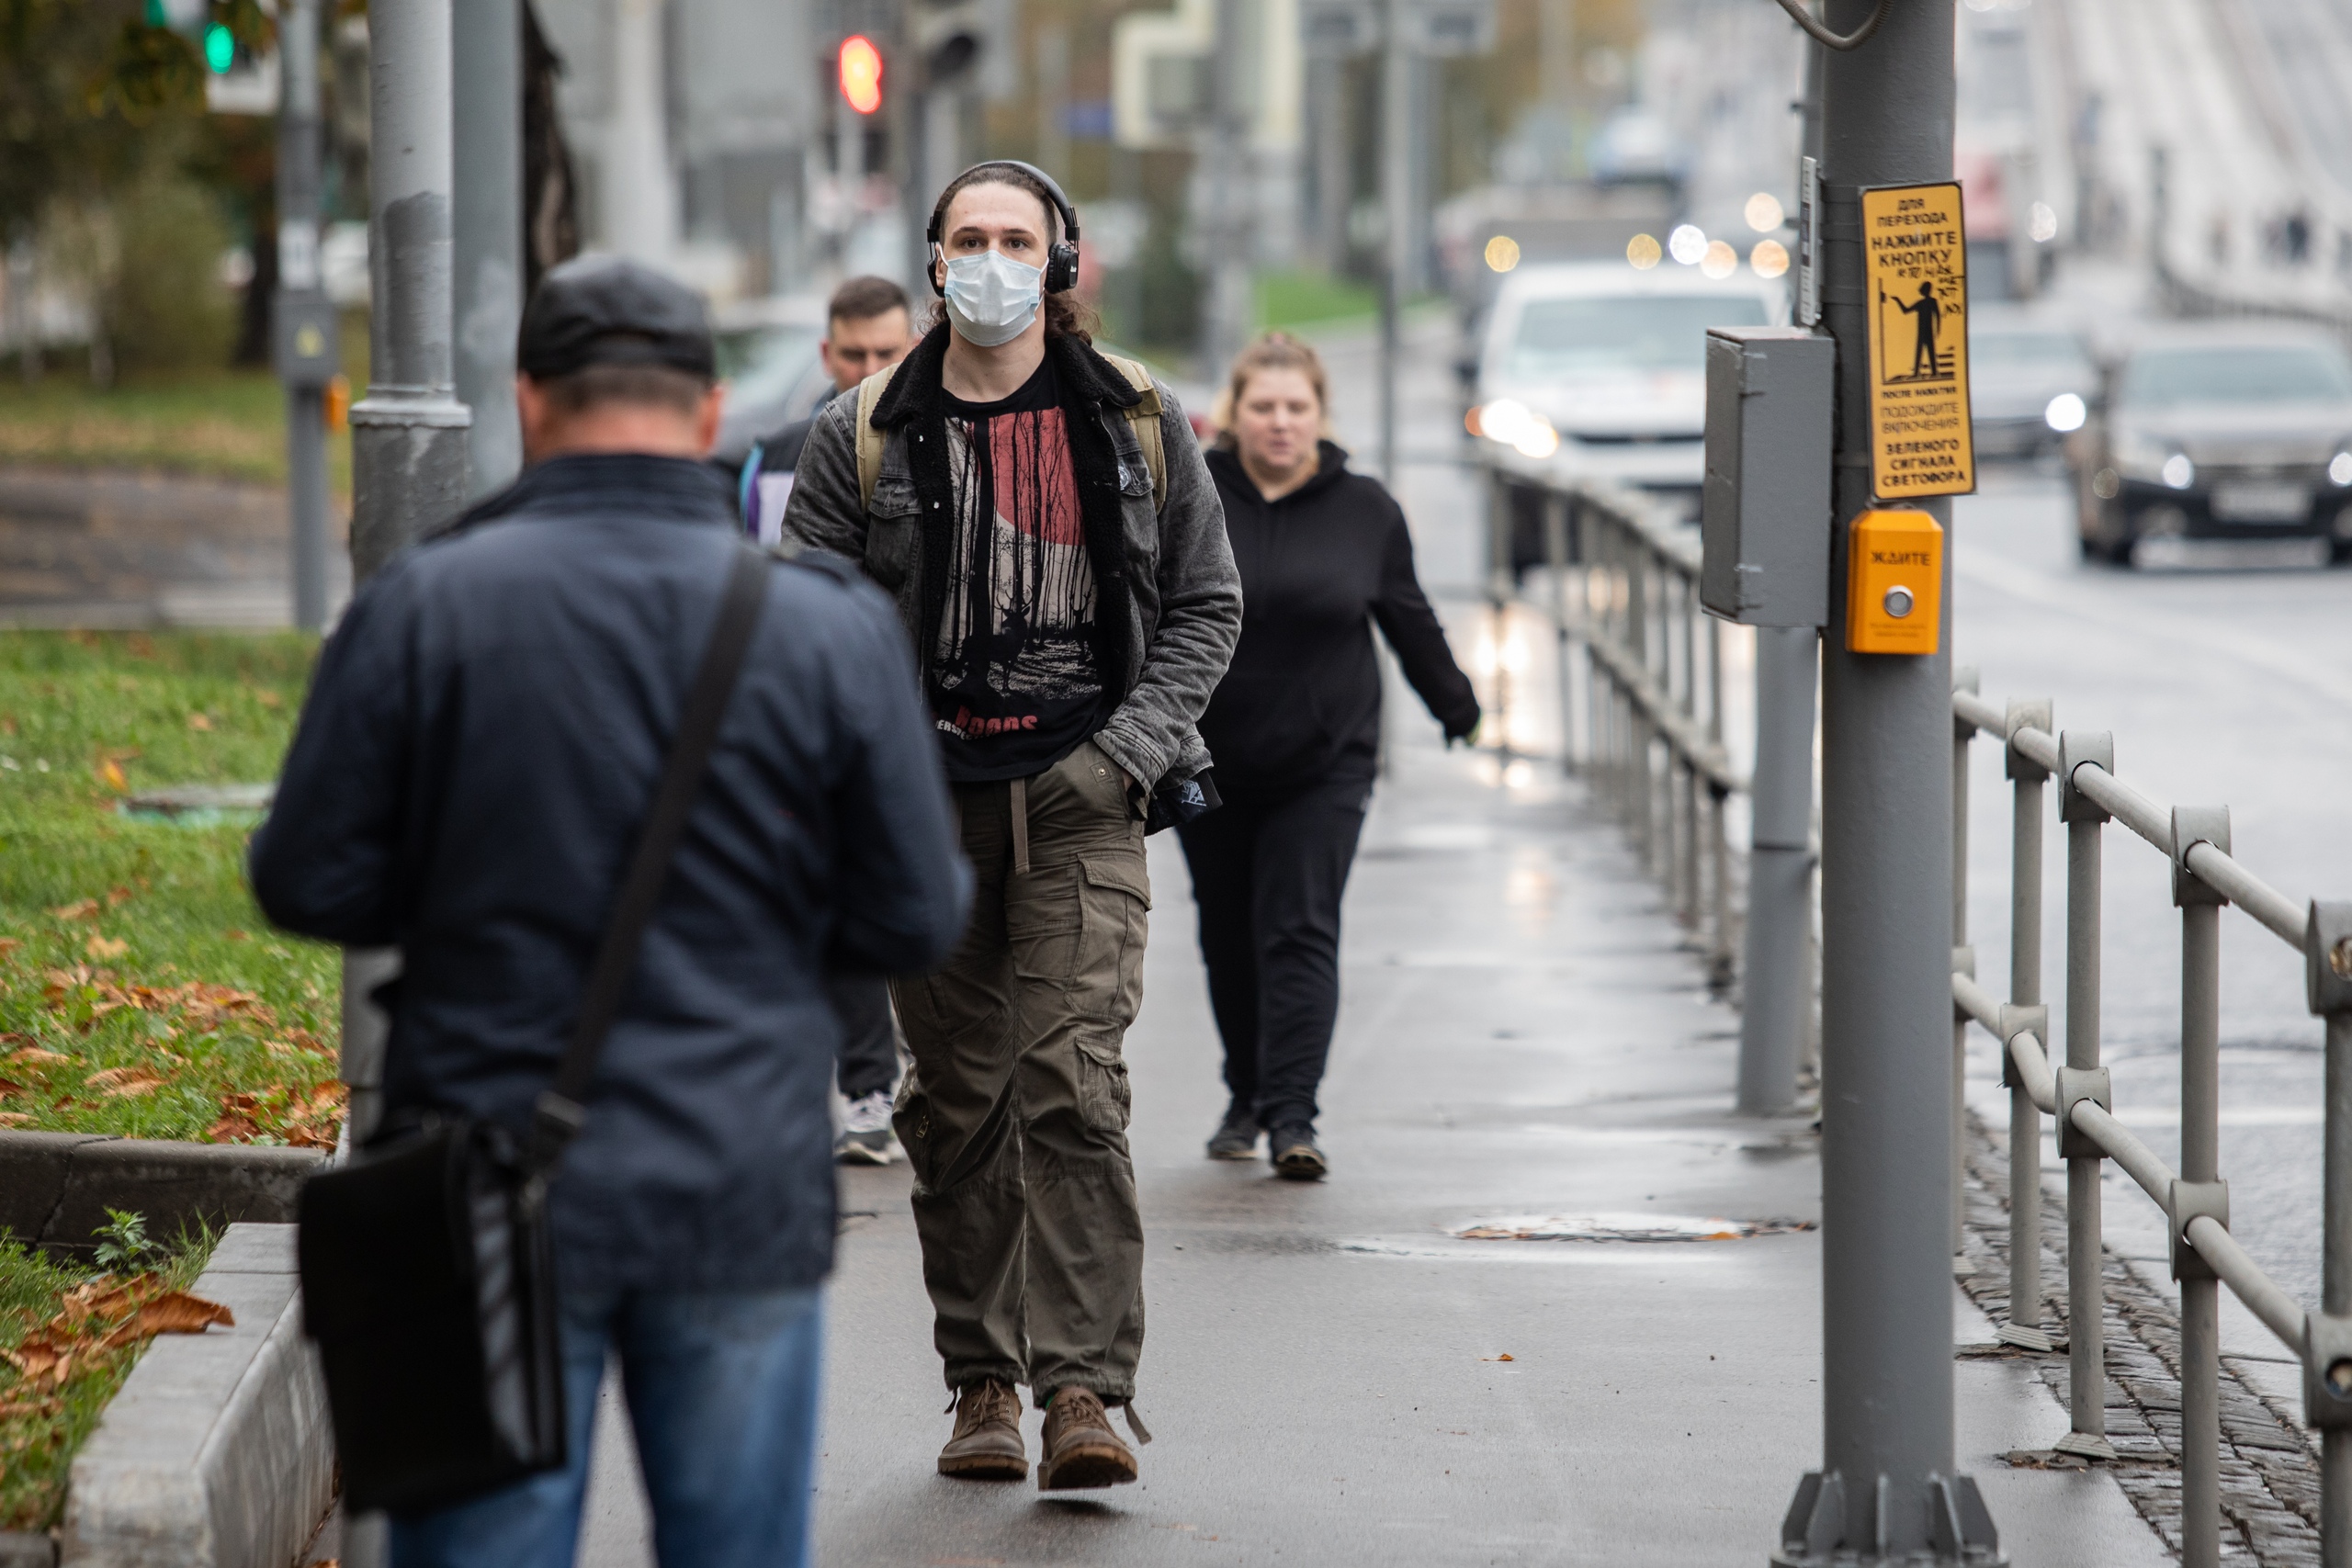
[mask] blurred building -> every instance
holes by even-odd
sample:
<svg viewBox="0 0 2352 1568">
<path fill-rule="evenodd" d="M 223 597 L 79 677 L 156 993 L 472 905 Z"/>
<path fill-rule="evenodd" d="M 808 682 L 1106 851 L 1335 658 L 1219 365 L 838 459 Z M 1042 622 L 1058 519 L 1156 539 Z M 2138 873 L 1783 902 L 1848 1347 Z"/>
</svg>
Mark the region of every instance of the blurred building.
<svg viewBox="0 0 2352 1568">
<path fill-rule="evenodd" d="M 542 24 L 565 63 L 559 105 L 579 173 L 582 230 L 587 245 L 665 262 L 721 299 L 792 289 L 824 254 L 809 220 L 831 167 L 832 33 L 825 25 L 843 6 L 830 0 L 536 0 Z"/>
</svg>

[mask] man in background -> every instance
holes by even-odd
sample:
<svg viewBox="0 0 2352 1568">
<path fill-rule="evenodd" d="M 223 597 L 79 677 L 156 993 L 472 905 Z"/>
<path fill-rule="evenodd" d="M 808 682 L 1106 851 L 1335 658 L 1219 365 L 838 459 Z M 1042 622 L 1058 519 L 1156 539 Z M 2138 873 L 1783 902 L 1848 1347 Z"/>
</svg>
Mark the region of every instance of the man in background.
<svg viewBox="0 0 2352 1568">
<path fill-rule="evenodd" d="M 901 361 L 912 344 L 910 300 L 898 283 L 867 275 L 851 279 L 837 288 L 828 303 L 828 325 L 819 355 L 833 384 L 818 409 L 753 445 L 737 479 L 746 535 L 763 545 L 775 545 L 800 456 L 816 416 L 835 395 L 852 391 L 870 374 Z M 891 1126 L 892 1099 L 899 1070 L 899 1036 L 885 981 L 876 977 L 842 976 L 830 979 L 828 988 L 842 1028 L 837 1082 L 845 1105 L 834 1152 L 842 1164 L 888 1166 L 900 1152 Z"/>
<path fill-rule="evenodd" d="M 820 362 L 832 382 L 831 389 L 808 416 L 793 421 L 753 445 L 739 474 L 739 496 L 747 534 L 762 544 L 777 543 L 786 502 L 804 446 L 819 414 L 833 396 L 853 390 L 868 376 L 902 360 L 913 344 L 909 297 L 898 284 L 880 276 L 864 276 L 842 283 L 830 299 L 826 336 L 820 345 Z"/>
</svg>

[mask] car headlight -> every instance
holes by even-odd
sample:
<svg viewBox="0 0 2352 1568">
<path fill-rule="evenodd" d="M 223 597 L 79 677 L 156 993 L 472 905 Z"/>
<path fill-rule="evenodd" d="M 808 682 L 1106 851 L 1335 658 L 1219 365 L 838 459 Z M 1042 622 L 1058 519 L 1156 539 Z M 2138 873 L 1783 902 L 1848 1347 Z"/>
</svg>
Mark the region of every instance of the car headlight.
<svg viewBox="0 0 2352 1568">
<path fill-rule="evenodd" d="M 2330 481 L 2340 488 L 2352 486 L 2352 451 L 2339 449 L 2328 463 L 2327 473 Z"/>
<path fill-rule="evenodd" d="M 2084 399 L 2076 393 L 2065 392 L 2052 398 L 2046 406 L 2043 419 L 2048 427 L 2054 432 L 2064 434 L 2078 430 L 2085 424 L 2087 415 L 2087 407 Z"/>
<path fill-rule="evenodd" d="M 1476 411 L 1480 434 L 1532 459 L 1542 459 L 1554 455 L 1560 444 L 1556 430 L 1544 415 L 1514 399 L 1498 399 Z"/>
<path fill-rule="evenodd" d="M 2194 483 L 2195 465 L 2185 454 L 2175 452 L 2166 458 L 2161 467 L 2160 474 L 2164 483 L 2174 490 L 2188 490 Z"/>
<path fill-rule="evenodd" d="M 2112 444 L 2112 464 L 2124 478 L 2145 483 L 2165 482 L 2163 471 L 2170 458 L 2178 454 L 2170 444 L 2140 433 L 2126 430 L 2117 432 Z"/>
</svg>

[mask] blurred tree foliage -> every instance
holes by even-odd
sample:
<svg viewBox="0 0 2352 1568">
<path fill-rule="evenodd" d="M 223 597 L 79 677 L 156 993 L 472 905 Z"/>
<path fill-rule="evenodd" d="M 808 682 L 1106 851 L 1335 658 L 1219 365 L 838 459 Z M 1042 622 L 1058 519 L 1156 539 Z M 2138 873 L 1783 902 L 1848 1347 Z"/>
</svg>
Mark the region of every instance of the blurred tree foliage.
<svg viewBox="0 0 2352 1568">
<path fill-rule="evenodd" d="M 0 0 L 0 231 L 17 236 L 40 220 L 50 202 L 64 193 L 112 188 L 140 176 L 158 152 L 175 158 L 187 144 L 173 134 L 204 113 L 204 69 L 197 39 L 151 22 L 148 0 Z M 210 0 L 212 21 L 229 27 L 242 42 L 259 47 L 270 38 L 271 24 L 257 0 Z"/>
<path fill-rule="evenodd" d="M 96 320 L 90 365 L 96 379 L 109 380 L 114 365 L 179 365 L 218 359 L 227 344 L 225 307 L 217 281 L 217 265 L 227 240 L 220 197 L 271 179 L 270 162 L 235 155 L 239 141 L 252 141 L 250 127 L 225 134 L 206 112 L 200 36 L 162 26 L 163 9 L 152 0 L 0 0 L 0 246 L 37 239 L 43 266 L 63 268 L 88 293 Z M 226 26 L 241 44 L 258 50 L 272 42 L 272 22 L 256 0 L 209 0 L 205 26 Z"/>
</svg>

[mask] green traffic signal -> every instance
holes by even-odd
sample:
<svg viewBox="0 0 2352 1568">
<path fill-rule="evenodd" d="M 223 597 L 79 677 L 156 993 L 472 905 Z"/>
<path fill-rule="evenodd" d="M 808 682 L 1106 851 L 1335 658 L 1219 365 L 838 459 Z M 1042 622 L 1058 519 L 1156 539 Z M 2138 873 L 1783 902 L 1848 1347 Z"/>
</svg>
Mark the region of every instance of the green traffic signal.
<svg viewBox="0 0 2352 1568">
<path fill-rule="evenodd" d="M 236 50 L 235 39 L 230 28 L 216 22 L 206 30 L 203 42 L 206 62 L 214 74 L 226 74 L 234 63 Z"/>
</svg>

